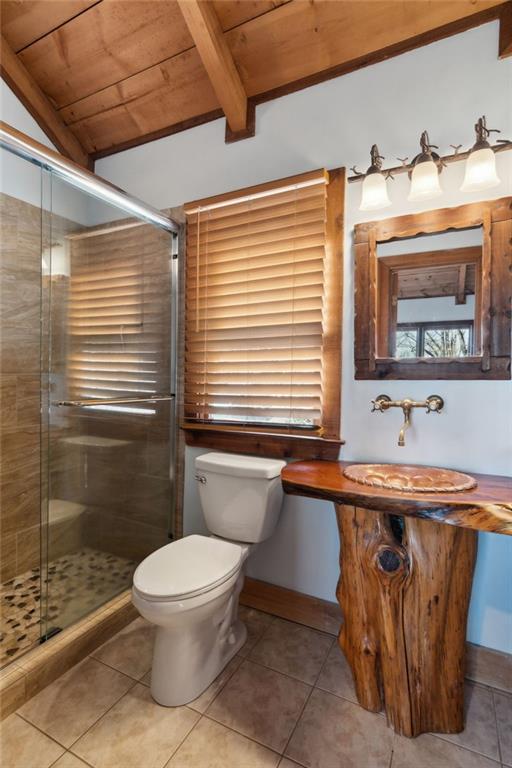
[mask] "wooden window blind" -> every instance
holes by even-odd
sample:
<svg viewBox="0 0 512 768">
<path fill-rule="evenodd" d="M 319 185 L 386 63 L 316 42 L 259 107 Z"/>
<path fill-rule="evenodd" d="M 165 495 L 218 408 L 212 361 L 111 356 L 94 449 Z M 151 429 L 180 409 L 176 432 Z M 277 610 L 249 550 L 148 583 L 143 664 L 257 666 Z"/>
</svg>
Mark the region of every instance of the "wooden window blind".
<svg viewBox="0 0 512 768">
<path fill-rule="evenodd" d="M 339 433 L 339 375 L 341 300 L 341 222 L 344 175 L 321 170 L 187 205 L 187 240 L 184 415 L 186 424 L 264 429 L 282 433 L 337 437 Z"/>
<path fill-rule="evenodd" d="M 135 225 L 104 232 L 90 232 L 70 237 L 70 261 L 71 269 L 68 312 L 69 348 L 67 359 L 68 396 L 73 400 L 147 397 L 169 391 L 169 321 L 170 315 L 169 242 L 147 225 Z M 101 410 L 152 415 L 156 410 L 151 403 L 110 404 L 93 406 Z"/>
</svg>

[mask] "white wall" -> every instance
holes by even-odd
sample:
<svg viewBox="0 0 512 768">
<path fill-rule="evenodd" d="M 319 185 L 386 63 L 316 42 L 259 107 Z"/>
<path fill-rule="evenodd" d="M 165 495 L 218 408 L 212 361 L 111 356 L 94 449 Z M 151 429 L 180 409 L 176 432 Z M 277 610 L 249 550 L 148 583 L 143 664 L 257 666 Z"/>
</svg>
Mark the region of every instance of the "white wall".
<svg viewBox="0 0 512 768">
<path fill-rule="evenodd" d="M 1 148 L 0 153 L 0 191 L 35 206 L 39 207 L 85 226 L 89 226 L 122 218 L 127 215 L 120 209 L 93 198 L 84 192 L 43 170 L 38 166 L 16 156 Z M 34 119 L 4 81 L 0 78 L 0 119 L 37 141 L 54 150 L 56 149 Z"/>
<path fill-rule="evenodd" d="M 397 305 L 397 323 L 407 323 L 430 322 L 462 320 L 473 320 L 474 316 L 475 306 L 474 295 L 467 295 L 466 300 L 464 304 L 456 304 L 455 296 L 448 296 L 410 299 L 399 299 Z"/>
<path fill-rule="evenodd" d="M 396 156 L 416 155 L 420 132 L 427 128 L 431 139 L 446 154 L 450 144 L 473 143 L 473 124 L 481 114 L 487 114 L 489 126 L 502 128 L 504 136 L 512 137 L 512 59 L 498 61 L 498 24 L 493 23 L 257 107 L 257 137 L 231 145 L 224 144 L 224 121 L 217 121 L 98 161 L 97 172 L 157 207 L 175 206 L 186 201 L 317 168 L 358 165 L 363 170 L 369 163 L 369 147 L 375 141 L 391 166 Z M 346 441 L 341 457 L 351 460 L 405 461 L 454 467 L 473 471 L 512 475 L 512 383 L 471 381 L 407 382 L 355 382 L 353 358 L 353 260 L 350 237 L 355 222 L 375 218 L 375 214 L 358 212 L 359 186 L 348 185 L 346 206 L 342 434 Z M 338 572 L 338 537 L 332 504 L 288 496 L 276 535 L 257 550 L 248 569 L 251 575 L 333 601 Z M 482 533 L 472 599 L 468 636 L 472 641 L 512 653 L 512 538 Z M 435 391 L 443 396 L 447 405 L 442 415 L 415 414 L 405 450 L 397 447 L 400 413 L 370 414 L 369 401 L 382 390 L 393 397 L 424 397 Z M 187 450 L 186 468 L 185 531 L 204 530 L 194 479 L 193 459 L 200 451 Z M 463 162 L 444 169 L 441 180 L 446 193 L 434 205 L 447 206 L 479 199 L 476 194 L 461 193 Z M 389 184 L 393 206 L 382 213 L 382 217 L 423 210 L 423 206 L 407 203 L 407 177 L 402 174 Z M 501 185 L 489 193 L 493 198 L 512 193 L 512 152 L 497 156 Z"/>
</svg>

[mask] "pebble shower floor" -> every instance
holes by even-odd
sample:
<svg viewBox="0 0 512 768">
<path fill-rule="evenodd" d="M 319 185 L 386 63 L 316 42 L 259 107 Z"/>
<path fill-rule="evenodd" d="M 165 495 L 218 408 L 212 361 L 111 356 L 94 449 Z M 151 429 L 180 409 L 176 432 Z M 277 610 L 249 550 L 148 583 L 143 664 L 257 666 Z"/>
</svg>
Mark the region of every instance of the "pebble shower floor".
<svg viewBox="0 0 512 768">
<path fill-rule="evenodd" d="M 133 561 L 91 548 L 83 548 L 73 553 L 65 555 L 48 564 L 48 615 L 43 617 L 41 606 L 41 576 L 39 568 L 32 569 L 0 585 L 0 668 L 38 644 L 43 629 L 49 634 L 69 625 L 128 587 L 136 565 Z M 43 575 L 43 588 L 46 589 L 46 580 Z"/>
</svg>

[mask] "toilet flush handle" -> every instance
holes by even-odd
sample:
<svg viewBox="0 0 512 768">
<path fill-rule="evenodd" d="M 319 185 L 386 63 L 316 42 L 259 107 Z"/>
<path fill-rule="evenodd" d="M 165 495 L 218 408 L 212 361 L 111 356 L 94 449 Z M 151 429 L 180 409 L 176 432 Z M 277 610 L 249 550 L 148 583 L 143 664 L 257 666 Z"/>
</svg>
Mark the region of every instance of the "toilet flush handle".
<svg viewBox="0 0 512 768">
<path fill-rule="evenodd" d="M 195 477 L 195 479 L 199 482 L 206 485 L 207 481 L 206 477 L 198 474 L 196 474 Z"/>
</svg>

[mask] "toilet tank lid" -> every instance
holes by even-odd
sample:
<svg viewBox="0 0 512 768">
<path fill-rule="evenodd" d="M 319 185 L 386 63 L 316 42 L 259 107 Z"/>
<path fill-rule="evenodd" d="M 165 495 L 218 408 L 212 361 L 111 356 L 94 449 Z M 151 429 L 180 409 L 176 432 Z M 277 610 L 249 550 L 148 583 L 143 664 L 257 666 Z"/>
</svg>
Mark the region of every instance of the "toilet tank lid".
<svg viewBox="0 0 512 768">
<path fill-rule="evenodd" d="M 195 463 L 196 469 L 221 474 L 251 478 L 256 478 L 271 479 L 279 476 L 286 462 L 281 460 L 256 457 L 252 456 L 213 452 L 201 455 L 195 459 Z"/>
</svg>

